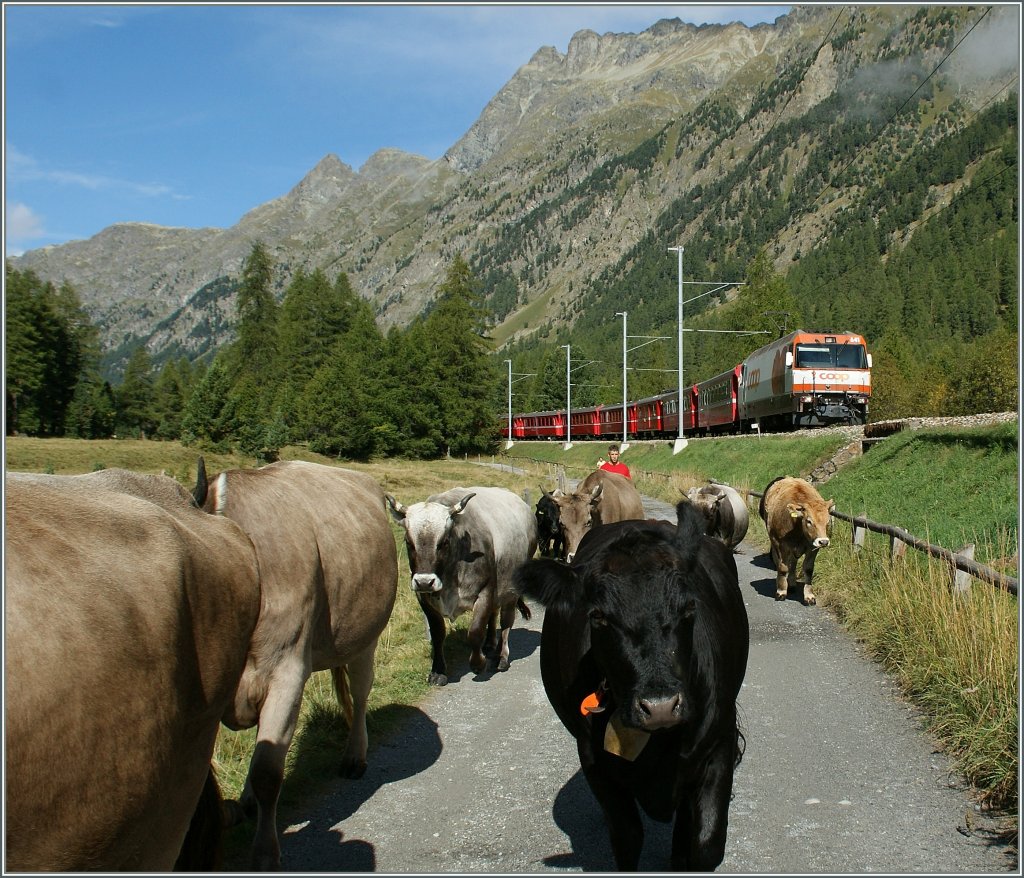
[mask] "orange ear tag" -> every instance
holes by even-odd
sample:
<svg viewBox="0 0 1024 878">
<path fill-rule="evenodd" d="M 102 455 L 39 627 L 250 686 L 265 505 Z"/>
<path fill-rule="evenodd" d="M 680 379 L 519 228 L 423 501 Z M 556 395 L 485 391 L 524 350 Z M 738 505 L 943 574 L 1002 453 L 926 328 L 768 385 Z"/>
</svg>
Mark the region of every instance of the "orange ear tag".
<svg viewBox="0 0 1024 878">
<path fill-rule="evenodd" d="M 595 691 L 584 698 L 580 706 L 580 711 L 583 716 L 593 713 L 598 713 L 604 711 L 605 707 L 601 704 L 603 692 Z"/>
</svg>

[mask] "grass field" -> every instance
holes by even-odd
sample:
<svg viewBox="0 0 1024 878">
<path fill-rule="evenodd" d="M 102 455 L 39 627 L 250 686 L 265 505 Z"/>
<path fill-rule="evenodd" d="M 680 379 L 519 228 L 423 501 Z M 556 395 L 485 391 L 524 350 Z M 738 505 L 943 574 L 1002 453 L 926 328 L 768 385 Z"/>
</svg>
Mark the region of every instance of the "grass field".
<svg viewBox="0 0 1024 878">
<path fill-rule="evenodd" d="M 950 593 L 943 566 L 912 553 L 897 566 L 888 561 L 886 539 L 879 537 L 860 554 L 853 554 L 848 524 L 836 521 L 832 547 L 819 556 L 815 581 L 819 602 L 832 608 L 931 718 L 932 731 L 993 809 L 1016 809 L 1018 768 L 1018 609 L 1017 599 L 977 582 L 966 599 Z M 916 431 L 893 436 L 844 468 L 820 489 L 842 511 L 897 525 L 953 550 L 966 542 L 978 543 L 978 558 L 1016 577 L 1019 517 L 1017 424 L 989 428 Z M 694 440 L 678 455 L 672 455 L 671 443 L 633 443 L 623 456 L 644 494 L 675 503 L 688 486 L 713 479 L 758 492 L 776 475 L 805 476 L 848 442 L 835 433 L 809 437 L 772 436 Z M 499 484 L 536 500 L 541 489 L 554 489 L 560 468 L 570 478 L 583 478 L 607 450 L 607 443 L 577 442 L 566 452 L 558 443 L 519 443 L 496 457 L 426 462 L 392 461 L 341 465 L 369 473 L 406 504 L 454 485 Z M 421 612 L 405 582 L 407 567 L 401 530 L 393 526 L 401 565 L 398 602 L 380 642 L 369 720 L 371 747 L 425 696 L 429 651 Z M 194 483 L 197 452 L 174 443 L 123 441 L 7 439 L 7 469 L 75 473 L 116 465 L 143 472 L 167 472 L 189 487 Z M 320 672 L 307 683 L 300 724 L 289 757 L 281 804 L 282 826 L 292 807 L 334 775 L 347 734 L 327 672 Z M 256 733 L 221 731 L 214 758 L 227 797 L 239 794 Z M 449 662 L 467 661 L 464 617 L 445 644 Z M 244 457 L 207 454 L 207 471 L 256 463 Z M 766 549 L 767 535 L 754 510 L 748 540 Z M 338 464 L 298 448 L 286 448 L 281 456 Z M 242 826 L 231 837 L 232 846 L 248 845 L 252 827 Z M 481 463 L 502 463 L 508 466 L 483 468 Z"/>
</svg>

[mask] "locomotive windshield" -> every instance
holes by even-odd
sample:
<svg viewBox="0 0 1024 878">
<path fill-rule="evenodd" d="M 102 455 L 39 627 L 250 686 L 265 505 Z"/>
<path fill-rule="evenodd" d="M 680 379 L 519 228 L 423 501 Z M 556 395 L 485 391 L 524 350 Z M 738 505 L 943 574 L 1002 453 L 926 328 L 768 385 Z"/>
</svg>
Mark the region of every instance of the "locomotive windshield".
<svg viewBox="0 0 1024 878">
<path fill-rule="evenodd" d="M 796 350 L 795 366 L 801 368 L 837 367 L 859 369 L 867 369 L 866 351 L 862 344 L 816 343 L 814 344 L 798 344 Z"/>
</svg>

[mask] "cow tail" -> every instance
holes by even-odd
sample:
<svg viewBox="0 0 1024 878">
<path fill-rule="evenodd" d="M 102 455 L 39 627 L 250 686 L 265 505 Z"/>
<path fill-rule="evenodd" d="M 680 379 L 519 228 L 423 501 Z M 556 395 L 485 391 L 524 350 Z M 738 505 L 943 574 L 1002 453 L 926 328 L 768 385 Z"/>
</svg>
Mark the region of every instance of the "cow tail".
<svg viewBox="0 0 1024 878">
<path fill-rule="evenodd" d="M 223 852 L 223 827 L 222 798 L 212 765 L 211 765 L 201 794 L 177 859 L 172 869 L 177 872 L 217 872 L 222 870 Z"/>
<path fill-rule="evenodd" d="M 770 489 L 775 483 L 786 477 L 784 476 L 780 476 L 773 479 L 765 488 L 760 499 L 758 508 L 759 514 L 763 521 L 767 521 L 766 504 L 766 499 Z"/>
<path fill-rule="evenodd" d="M 521 615 L 524 620 L 530 620 L 532 617 L 532 612 L 529 607 L 521 597 L 517 601 L 517 607 Z"/>
</svg>

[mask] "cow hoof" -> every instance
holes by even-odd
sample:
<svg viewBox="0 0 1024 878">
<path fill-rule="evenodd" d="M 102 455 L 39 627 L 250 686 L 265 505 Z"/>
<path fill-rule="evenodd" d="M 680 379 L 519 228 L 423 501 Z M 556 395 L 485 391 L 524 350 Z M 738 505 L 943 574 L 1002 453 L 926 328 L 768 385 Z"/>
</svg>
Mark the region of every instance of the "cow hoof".
<svg viewBox="0 0 1024 878">
<path fill-rule="evenodd" d="M 448 682 L 448 677 L 444 674 L 440 674 L 432 671 L 428 676 L 427 681 L 429 685 L 438 686 L 445 686 Z"/>
<path fill-rule="evenodd" d="M 510 664 L 509 660 L 507 658 L 503 658 L 497 663 L 496 670 L 499 672 L 504 672 L 509 670 Z"/>
<path fill-rule="evenodd" d="M 779 592 L 777 591 L 775 595 L 775 600 L 780 601 L 787 599 L 787 592 Z"/>
<path fill-rule="evenodd" d="M 367 767 L 367 763 L 365 759 L 343 759 L 339 767 L 339 776 L 349 779 L 357 779 L 362 777 L 365 773 Z"/>
<path fill-rule="evenodd" d="M 804 597 L 803 602 L 806 606 L 812 606 L 816 604 L 816 595 L 809 595 Z"/>
</svg>

